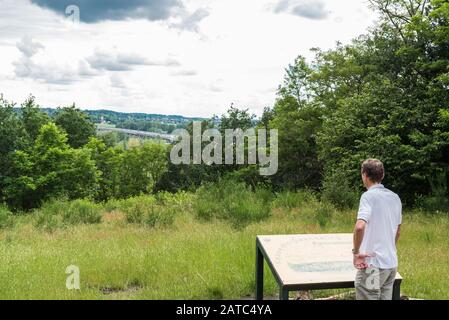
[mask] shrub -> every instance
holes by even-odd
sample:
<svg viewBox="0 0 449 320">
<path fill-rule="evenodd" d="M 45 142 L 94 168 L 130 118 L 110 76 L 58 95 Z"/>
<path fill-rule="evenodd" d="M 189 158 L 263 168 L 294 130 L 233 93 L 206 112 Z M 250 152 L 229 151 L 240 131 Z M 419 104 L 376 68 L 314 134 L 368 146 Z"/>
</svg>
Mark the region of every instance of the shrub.
<svg viewBox="0 0 449 320">
<path fill-rule="evenodd" d="M 337 208 L 342 209 L 353 209 L 358 205 L 360 194 L 356 186 L 350 186 L 344 176 L 340 174 L 334 173 L 324 179 L 322 191 L 322 195 L 321 199 L 325 202 L 329 202 L 336 206 Z"/>
<path fill-rule="evenodd" d="M 273 202 L 273 207 L 278 208 L 284 208 L 288 209 L 299 208 L 305 204 L 316 201 L 316 197 L 311 191 L 307 190 L 303 190 L 295 192 L 290 191 L 286 191 L 276 194 L 276 198 Z"/>
<path fill-rule="evenodd" d="M 199 189 L 197 194 L 197 198 L 195 202 L 194 203 L 194 210 L 197 216 L 198 217 L 205 220 L 210 220 L 212 217 L 217 216 L 221 209 L 220 204 L 219 202 L 213 199 L 209 199 L 212 201 L 208 201 L 207 192 L 203 191 L 204 190 Z"/>
<path fill-rule="evenodd" d="M 39 214 L 41 214 L 49 216 L 62 216 L 62 215 L 69 205 L 69 202 L 64 198 L 60 199 L 53 199 L 46 202 L 37 210 Z"/>
<path fill-rule="evenodd" d="M 41 213 L 37 215 L 37 217 L 35 225 L 37 228 L 42 229 L 49 232 L 53 232 L 53 231 L 61 226 L 61 224 L 59 216 L 52 215 Z"/>
<path fill-rule="evenodd" d="M 70 225 L 85 224 L 93 224 L 100 223 L 102 217 L 101 212 L 101 208 L 99 205 L 95 204 L 88 200 L 76 200 L 71 202 L 67 208 L 64 212 L 62 216 L 62 220 L 64 224 Z"/>
<path fill-rule="evenodd" d="M 63 199 L 55 199 L 48 201 L 43 204 L 40 209 L 36 210 L 36 216 L 37 216 L 35 224 L 36 227 L 51 232 L 53 231 L 62 225 L 61 221 L 61 217 L 65 209 L 69 206 L 67 200 Z"/>
<path fill-rule="evenodd" d="M 0 229 L 4 229 L 12 226 L 13 224 L 12 214 L 6 206 L 2 205 L 0 205 Z"/>
<path fill-rule="evenodd" d="M 101 208 L 99 205 L 95 204 L 88 200 L 77 200 L 70 202 L 63 199 L 58 200 L 51 200 L 43 204 L 41 208 L 37 210 L 37 216 L 35 224 L 36 227 L 49 231 L 54 231 L 55 229 L 69 225 L 86 224 L 93 224 L 101 222 Z"/>
<path fill-rule="evenodd" d="M 267 218 L 270 214 L 270 202 L 273 196 L 265 190 L 259 188 L 253 192 L 250 188 L 243 183 L 239 183 L 231 180 L 221 180 L 220 182 L 212 184 L 206 184 L 199 188 L 194 205 L 194 209 L 198 217 L 204 219 L 218 218 L 231 220 L 235 226 L 243 226 L 249 222 L 258 221 Z"/>
<path fill-rule="evenodd" d="M 449 200 L 447 197 L 443 196 L 418 196 L 416 200 L 416 206 L 421 209 L 425 211 L 434 213 L 443 212 L 449 212 Z"/>
<path fill-rule="evenodd" d="M 125 200 L 117 199 L 112 199 L 104 203 L 104 210 L 107 212 L 112 212 L 121 209 L 123 206 L 123 201 Z"/>
<path fill-rule="evenodd" d="M 180 207 L 185 210 L 186 209 L 187 209 L 191 206 L 192 200 L 192 193 L 188 193 L 184 191 L 180 191 L 176 193 L 164 192 L 160 192 L 155 195 L 157 203 L 163 205 L 168 205 L 173 206 Z"/>
<path fill-rule="evenodd" d="M 144 224 L 150 227 L 163 226 L 167 226 L 172 224 L 176 215 L 177 210 L 179 209 L 174 200 L 177 197 L 165 194 L 158 197 L 148 196 L 141 196 L 128 199 L 122 201 L 122 206 L 120 209 L 124 212 L 127 223 Z"/>
<path fill-rule="evenodd" d="M 148 214 L 148 210 L 157 202 L 153 196 L 138 196 L 121 201 L 121 206 L 119 209 L 125 214 L 125 218 L 128 223 L 143 223 L 146 215 Z"/>
<path fill-rule="evenodd" d="M 154 205 L 148 209 L 145 219 L 145 223 L 150 227 L 163 226 L 168 226 L 173 224 L 176 214 L 176 210 L 174 207 L 166 206 L 156 206 Z"/>
<path fill-rule="evenodd" d="M 423 210 L 435 213 L 440 212 L 449 212 L 449 203 L 447 181 L 447 171 L 442 171 L 428 179 L 431 186 L 432 193 L 428 196 L 418 196 L 416 200 L 416 205 Z"/>
</svg>

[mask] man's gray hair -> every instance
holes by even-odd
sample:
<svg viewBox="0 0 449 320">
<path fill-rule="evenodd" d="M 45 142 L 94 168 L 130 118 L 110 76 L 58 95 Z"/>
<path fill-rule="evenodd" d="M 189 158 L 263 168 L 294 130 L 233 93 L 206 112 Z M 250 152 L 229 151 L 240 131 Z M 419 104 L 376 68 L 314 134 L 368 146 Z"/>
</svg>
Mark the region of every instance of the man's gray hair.
<svg viewBox="0 0 449 320">
<path fill-rule="evenodd" d="M 362 174 L 366 174 L 366 175 L 371 181 L 375 183 L 379 183 L 383 180 L 385 173 L 384 166 L 382 162 L 380 160 L 376 159 L 367 159 L 369 160 L 365 160 L 362 164 Z"/>
</svg>

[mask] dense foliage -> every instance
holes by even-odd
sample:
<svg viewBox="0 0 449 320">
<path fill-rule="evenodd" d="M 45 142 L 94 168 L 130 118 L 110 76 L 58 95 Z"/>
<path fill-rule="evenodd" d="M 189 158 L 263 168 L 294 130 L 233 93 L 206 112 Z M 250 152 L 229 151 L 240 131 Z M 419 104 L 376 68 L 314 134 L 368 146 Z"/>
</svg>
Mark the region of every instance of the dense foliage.
<svg viewBox="0 0 449 320">
<path fill-rule="evenodd" d="M 442 0 L 424 1 L 420 0 L 400 1 L 372 0 L 371 5 L 381 13 L 381 22 L 366 35 L 361 36 L 348 45 L 338 44 L 336 48 L 328 51 L 313 49 L 316 58 L 309 62 L 300 56 L 287 68 L 284 81 L 279 88 L 277 100 L 273 108 L 266 108 L 259 122 L 259 127 L 279 130 L 279 172 L 268 179 L 262 179 L 253 166 L 191 167 L 171 168 L 167 174 L 171 181 L 187 181 L 197 185 L 201 182 L 215 180 L 224 175 L 231 175 L 256 187 L 260 183 L 270 186 L 275 190 L 309 188 L 322 191 L 322 197 L 341 207 L 351 207 L 356 205 L 362 188 L 360 176 L 360 162 L 367 158 L 379 158 L 384 162 L 387 170 L 385 184 L 398 193 L 410 206 L 416 202 L 427 203 L 434 209 L 436 202 L 443 206 L 447 203 L 447 172 L 449 158 L 449 3 Z M 220 131 L 229 128 L 246 128 L 251 125 L 251 115 L 245 110 L 232 109 L 217 122 L 213 122 Z"/>
<path fill-rule="evenodd" d="M 146 142 L 135 147 L 107 146 L 105 142 L 95 137 L 95 128 L 87 115 L 73 106 L 59 109 L 51 118 L 37 107 L 32 96 L 23 104 L 19 113 L 14 112 L 14 105 L 1 97 L 0 102 L 0 146 L 1 150 L 0 163 L 0 192 L 1 202 L 5 202 L 14 209 L 28 209 L 37 207 L 45 201 L 58 198 L 78 199 L 87 198 L 106 200 L 113 197 L 122 198 L 150 192 L 167 168 L 166 146 L 158 143 Z"/>
<path fill-rule="evenodd" d="M 324 52 L 316 49 L 315 61 L 308 63 L 300 57 L 287 70 L 284 84 L 280 87 L 278 100 L 272 111 L 274 116 L 269 125 L 280 130 L 281 142 L 280 159 L 282 180 L 297 187 L 322 185 L 330 198 L 335 198 L 335 194 L 345 198 L 344 203 L 352 202 L 350 193 L 360 185 L 360 161 L 370 157 L 380 158 L 385 164 L 387 171 L 385 183 L 411 204 L 417 196 L 435 193 L 435 180 L 445 179 L 449 161 L 448 131 L 449 95 L 449 3 L 443 0 L 423 1 L 394 1 L 377 0 L 370 3 L 383 14 L 381 23 L 369 34 L 354 40 L 352 44 Z"/>
<path fill-rule="evenodd" d="M 242 129 L 259 128 L 279 130 L 279 169 L 276 175 L 268 177 L 260 176 L 257 165 L 193 165 L 189 164 L 175 165 L 169 162 L 170 147 L 152 142 L 119 144 L 111 134 L 97 137 L 91 119 L 105 121 L 132 129 L 163 131 L 184 127 L 192 134 L 191 119 L 138 114 L 130 115 L 100 110 L 89 116 L 72 106 L 45 113 L 35 105 L 34 98 L 30 97 L 17 112 L 9 101 L 0 98 L 0 202 L 5 202 L 12 208 L 33 208 L 50 198 L 63 197 L 72 199 L 89 197 L 100 201 L 136 196 L 158 190 L 196 189 L 203 184 L 221 181 L 224 191 L 228 178 L 245 182 L 254 192 L 262 188 L 274 190 L 320 189 L 322 198 L 340 207 L 355 206 L 361 191 L 360 164 L 364 159 L 374 157 L 383 161 L 387 170 L 385 184 L 396 192 L 410 205 L 416 204 L 436 210 L 448 205 L 447 174 L 449 162 L 449 3 L 444 0 L 420 0 L 404 1 L 371 0 L 372 7 L 381 13 L 381 20 L 368 34 L 361 36 L 348 45 L 338 44 L 335 49 L 324 51 L 314 48 L 315 57 L 311 62 L 300 56 L 286 70 L 284 82 L 280 85 L 275 106 L 266 108 L 258 121 L 248 111 L 232 107 L 220 118 L 203 121 L 202 131 L 213 127 L 223 134 L 226 129 Z M 207 208 L 201 211 L 203 216 L 229 216 L 234 209 L 251 218 L 253 213 L 249 203 L 235 209 L 231 203 L 220 203 L 220 209 L 212 212 Z M 252 199 L 253 207 L 262 208 L 264 200 Z M 204 187 L 198 192 L 219 197 L 221 191 L 205 193 Z M 239 184 L 240 193 L 250 192 Z"/>
</svg>

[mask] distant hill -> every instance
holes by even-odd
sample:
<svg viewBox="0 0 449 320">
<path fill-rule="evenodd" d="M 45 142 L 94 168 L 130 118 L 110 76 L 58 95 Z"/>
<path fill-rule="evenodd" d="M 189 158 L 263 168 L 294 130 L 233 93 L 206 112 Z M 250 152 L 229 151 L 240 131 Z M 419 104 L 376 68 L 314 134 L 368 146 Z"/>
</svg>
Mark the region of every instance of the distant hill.
<svg viewBox="0 0 449 320">
<path fill-rule="evenodd" d="M 118 128 L 152 132 L 161 133 L 171 133 L 174 129 L 185 128 L 191 121 L 199 121 L 206 120 L 203 118 L 192 118 L 179 115 L 145 114 L 147 113 L 131 113 L 117 112 L 109 110 L 82 110 L 87 114 L 88 114 L 92 121 L 97 124 L 105 124 L 112 125 Z M 41 108 L 41 110 L 52 116 L 56 113 L 57 109 L 51 108 Z M 20 112 L 20 108 L 16 108 L 16 112 Z"/>
<path fill-rule="evenodd" d="M 191 121 L 202 121 L 202 118 L 190 118 L 178 115 L 144 114 L 146 113 L 130 113 L 116 112 L 108 110 L 88 110 L 84 112 L 87 112 L 94 123 L 110 124 L 114 125 L 118 128 L 152 132 L 161 133 L 170 133 L 176 129 L 185 128 Z"/>
<path fill-rule="evenodd" d="M 119 112 L 108 110 L 82 110 L 89 115 L 94 122 L 100 123 L 103 117 L 104 121 L 112 123 L 129 120 L 147 120 L 166 121 L 169 123 L 182 123 L 194 121 L 200 121 L 205 120 L 204 118 L 194 117 L 186 117 L 179 115 L 166 115 L 158 114 L 136 113 L 129 113 Z M 57 109 L 51 108 L 40 108 L 49 115 L 53 115 Z"/>
</svg>

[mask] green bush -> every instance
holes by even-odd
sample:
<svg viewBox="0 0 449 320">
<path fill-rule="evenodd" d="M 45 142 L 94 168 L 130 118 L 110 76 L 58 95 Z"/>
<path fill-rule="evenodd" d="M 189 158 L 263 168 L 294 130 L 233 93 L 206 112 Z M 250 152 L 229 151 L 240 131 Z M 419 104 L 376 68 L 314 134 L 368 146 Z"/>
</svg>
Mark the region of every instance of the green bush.
<svg viewBox="0 0 449 320">
<path fill-rule="evenodd" d="M 163 227 L 168 226 L 173 224 L 176 213 L 176 208 L 168 206 L 156 206 L 154 205 L 148 209 L 145 219 L 145 223 L 150 227 L 163 226 Z"/>
<path fill-rule="evenodd" d="M 186 209 L 190 207 L 192 202 L 192 193 L 188 193 L 184 191 L 180 191 L 176 193 L 172 193 L 163 191 L 165 192 L 160 192 L 155 195 L 156 200 L 158 204 L 163 205 L 167 205 L 181 207 L 185 210 Z"/>
<path fill-rule="evenodd" d="M 62 226 L 61 218 L 64 212 L 68 206 L 68 201 L 64 199 L 54 199 L 44 203 L 41 208 L 36 210 L 36 220 L 35 225 L 37 228 L 45 230 L 51 232 L 58 228 Z"/>
<path fill-rule="evenodd" d="M 35 224 L 36 227 L 50 232 L 55 230 L 55 229 L 70 225 L 85 224 L 93 224 L 101 222 L 102 210 L 100 206 L 88 200 L 82 200 L 68 201 L 63 199 L 57 200 L 55 199 L 44 203 L 40 209 L 36 210 L 36 216 L 37 216 Z"/>
<path fill-rule="evenodd" d="M 347 181 L 343 175 L 334 173 L 332 175 L 325 177 L 323 184 L 322 192 L 321 196 L 321 200 L 331 203 L 340 209 L 354 209 L 358 205 L 360 196 L 360 192 L 358 190 L 358 186 L 351 186 Z"/>
<path fill-rule="evenodd" d="M 261 189 L 254 191 L 243 183 L 239 183 L 231 180 L 221 180 L 220 182 L 212 184 L 206 184 L 199 188 L 194 205 L 194 209 L 198 218 L 205 219 L 217 218 L 230 220 L 236 226 L 243 226 L 254 221 L 259 221 L 270 216 L 270 202 L 272 197 L 268 191 Z"/>
<path fill-rule="evenodd" d="M 150 227 L 163 226 L 168 226 L 172 224 L 179 208 L 175 201 L 176 195 L 164 194 L 155 197 L 153 196 L 141 196 L 128 199 L 122 201 L 120 210 L 125 214 L 125 218 L 128 223 L 139 224 L 144 224 Z"/>
<path fill-rule="evenodd" d="M 2 205 L 0 205 L 0 229 L 4 229 L 12 226 L 13 224 L 12 214 L 6 206 Z"/>
<path fill-rule="evenodd" d="M 88 224 L 95 224 L 101 222 L 102 215 L 102 211 L 99 205 L 95 204 L 88 200 L 76 200 L 71 202 L 67 208 L 63 213 L 62 218 L 62 222 L 67 225 Z"/>
<path fill-rule="evenodd" d="M 286 191 L 276 194 L 276 198 L 273 202 L 273 208 L 283 208 L 288 209 L 299 208 L 303 206 L 304 204 L 316 201 L 316 198 L 312 191 L 306 190 L 303 190 L 295 192 L 290 191 Z"/>
<path fill-rule="evenodd" d="M 143 223 L 148 212 L 156 203 L 156 199 L 152 196 L 139 196 L 123 200 L 122 199 L 119 209 L 124 213 L 126 221 L 129 223 Z"/>
<path fill-rule="evenodd" d="M 119 199 L 110 199 L 110 200 L 104 203 L 104 210 L 107 212 L 112 212 L 121 209 L 123 206 L 123 201 L 125 200 Z"/>
<path fill-rule="evenodd" d="M 424 211 L 430 212 L 433 213 L 445 212 L 449 212 L 449 200 L 447 197 L 443 196 L 421 196 L 416 198 L 416 206 Z"/>
<path fill-rule="evenodd" d="M 38 214 L 41 214 L 49 216 L 62 216 L 64 212 L 67 208 L 69 206 L 69 202 L 66 198 L 63 198 L 59 199 L 53 199 L 43 203 L 43 205 L 39 208 L 41 209 L 37 209 Z"/>
<path fill-rule="evenodd" d="M 427 196 L 418 196 L 416 200 L 416 206 L 426 211 L 434 213 L 443 212 L 449 212 L 449 203 L 447 181 L 447 171 L 442 171 L 429 178 L 429 182 L 432 190 L 431 195 Z"/>
<path fill-rule="evenodd" d="M 41 213 L 37 215 L 35 226 L 39 229 L 46 230 L 44 231 L 52 232 L 58 228 L 62 226 L 59 216 L 52 215 L 43 213 Z"/>
</svg>

